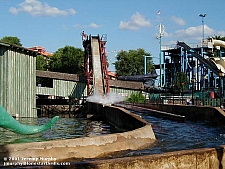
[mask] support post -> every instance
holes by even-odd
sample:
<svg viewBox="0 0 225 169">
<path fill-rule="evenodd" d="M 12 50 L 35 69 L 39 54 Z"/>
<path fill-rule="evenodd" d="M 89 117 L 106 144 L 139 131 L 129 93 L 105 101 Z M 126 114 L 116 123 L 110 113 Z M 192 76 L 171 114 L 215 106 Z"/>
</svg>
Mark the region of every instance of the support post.
<svg viewBox="0 0 225 169">
<path fill-rule="evenodd" d="M 220 109 L 222 106 L 222 86 L 221 79 L 223 78 L 220 78 L 224 75 L 223 74 L 221 71 L 219 74 L 219 91 L 220 105 Z"/>
<path fill-rule="evenodd" d="M 193 78 L 191 79 L 192 87 L 192 105 L 194 105 L 194 85 L 195 79 Z"/>
</svg>

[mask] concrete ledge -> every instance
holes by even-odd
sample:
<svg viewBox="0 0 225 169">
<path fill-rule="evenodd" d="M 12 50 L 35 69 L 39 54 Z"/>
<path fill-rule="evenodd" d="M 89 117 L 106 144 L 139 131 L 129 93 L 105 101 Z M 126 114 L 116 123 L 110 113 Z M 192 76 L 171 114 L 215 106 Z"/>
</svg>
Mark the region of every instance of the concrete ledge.
<svg viewBox="0 0 225 169">
<path fill-rule="evenodd" d="M 99 160 L 83 162 L 77 162 L 72 163 L 68 166 L 60 166 L 57 168 L 64 168 L 87 169 L 194 169 L 223 169 L 225 165 L 225 157 L 224 152 L 225 154 L 224 146 L 216 148 L 208 148 L 189 150 L 185 150 L 166 153 L 160 154 L 151 155 L 147 155 L 135 157 L 130 157 L 120 158 L 105 160 Z M 28 166 L 23 168 L 39 168 L 52 169 L 57 167 L 55 166 L 46 166 L 30 167 Z"/>
<path fill-rule="evenodd" d="M 217 107 L 206 106 L 182 105 L 177 105 L 159 104 L 153 104 L 148 103 L 144 104 L 134 104 L 141 107 L 143 107 L 161 111 L 165 111 L 169 113 L 177 114 L 178 115 L 185 116 L 185 118 L 189 120 L 200 121 L 209 121 L 213 122 L 218 125 L 223 126 L 225 126 L 225 112 L 221 109 Z"/>
<path fill-rule="evenodd" d="M 117 106 L 125 108 L 130 109 L 137 111 L 143 111 L 143 110 L 147 111 L 150 116 L 161 117 L 159 118 L 164 118 L 172 120 L 177 120 L 175 121 L 184 122 L 186 120 L 185 116 L 180 115 L 166 112 L 158 110 L 147 108 L 142 105 L 140 106 L 136 106 L 132 104 L 114 104 Z"/>
<path fill-rule="evenodd" d="M 82 158 L 93 158 L 102 157 L 108 154 L 114 153 L 119 151 L 128 150 L 134 150 L 144 148 L 152 144 L 155 140 L 155 136 L 152 129 L 151 125 L 147 122 L 139 117 L 122 108 L 92 104 L 92 108 L 96 108 L 99 110 L 96 114 L 99 114 L 100 111 L 103 111 L 107 119 L 116 126 L 122 127 L 127 130 L 131 130 L 126 132 L 106 135 L 71 139 L 49 141 L 17 144 L 11 144 L 0 146 L 0 157 L 1 161 L 0 165 L 3 165 L 3 157 L 21 157 L 16 161 L 20 162 L 24 162 L 22 158 L 34 158 L 34 161 L 42 157 L 46 158 L 50 157 L 53 158 L 47 161 L 65 161 L 69 159 L 74 160 Z M 127 120 L 131 120 L 132 124 L 128 125 L 125 125 L 126 122 L 125 117 Z M 91 111 L 95 111 L 95 109 L 91 109 Z M 32 159 L 29 161 L 32 162 Z M 44 162 L 44 160 L 41 161 Z"/>
<path fill-rule="evenodd" d="M 59 168 L 67 168 L 86 169 L 84 168 L 93 169 L 129 169 L 127 168 L 134 169 L 161 169 L 165 168 L 172 169 L 190 169 L 194 168 L 199 169 L 221 169 L 225 168 L 225 147 L 224 145 L 217 148 L 206 148 L 189 150 L 185 150 L 166 153 L 161 154 L 147 155 L 135 157 L 129 157 L 112 159 L 104 160 L 98 160 L 82 162 L 74 162 L 67 166 L 52 166 L 22 167 L 25 168 L 44 168 L 48 169 Z M 216 116 L 220 113 L 219 118 L 224 112 L 218 112 L 217 108 L 213 109 L 209 109 L 207 114 L 211 114 L 203 117 L 208 119 L 212 115 Z M 191 112 L 196 113 L 195 111 L 201 112 L 200 114 L 206 114 L 202 112 L 206 110 L 205 108 L 201 109 L 201 107 L 197 108 L 191 106 Z M 176 110 L 179 108 L 180 112 L 187 109 L 179 106 L 176 108 L 171 108 L 171 106 L 163 106 L 164 109 L 168 108 L 169 112 L 173 109 Z M 109 108 L 106 108 L 104 113 L 110 116 L 110 118 L 117 118 L 117 115 L 112 116 L 109 114 L 114 112 L 107 113 Z M 189 111 L 190 115 L 188 116 L 188 112 L 184 113 L 188 118 L 194 118 L 194 114 Z M 135 132 L 144 129 L 142 127 L 129 132 Z M 122 125 L 123 128 L 123 121 L 117 121 L 117 125 Z M 126 117 L 132 116 L 136 116 L 133 114 L 127 113 Z M 149 125 L 143 125 L 147 133 L 148 128 L 145 127 Z M 89 151 L 95 147 L 90 147 L 85 151 Z M 91 105 L 93 106 L 97 106 L 96 108 L 103 108 L 103 106 L 98 107 L 97 105 Z M 131 136 L 128 131 L 124 133 Z M 88 138 L 94 141 L 96 140 L 93 138 Z M 119 111 L 117 107 L 114 111 Z M 0 147 L 0 152 L 4 151 Z M 200 115 L 196 117 L 201 119 Z M 140 143 L 135 143 L 138 144 L 140 147 Z M 127 143 L 122 140 L 123 143 Z M 117 146 L 121 146 L 119 143 Z M 136 118 L 139 119 L 138 115 Z M 159 106 L 158 110 L 160 108 L 160 104 Z M 219 117 L 214 117 L 216 119 Z M 174 113 L 178 111 L 172 112 Z M 125 135 L 122 137 L 126 137 Z M 129 143 L 133 144 L 132 142 Z M 139 124 L 142 125 L 142 123 Z M 133 146 L 136 147 L 136 145 Z M 23 147 L 26 148 L 26 146 Z M 98 151 L 98 149 L 95 150 Z"/>
<path fill-rule="evenodd" d="M 128 169 L 165 169 L 194 169 L 192 168 L 199 169 L 223 169 L 225 165 L 224 146 L 219 148 L 210 148 L 200 149 L 188 150 L 178 151 L 160 154 L 153 155 L 149 155 L 134 157 L 130 157 L 120 158 L 108 160 L 101 160 L 78 163 L 71 164 L 74 168 L 78 169 L 82 169 L 86 168 L 91 169 Z"/>
</svg>

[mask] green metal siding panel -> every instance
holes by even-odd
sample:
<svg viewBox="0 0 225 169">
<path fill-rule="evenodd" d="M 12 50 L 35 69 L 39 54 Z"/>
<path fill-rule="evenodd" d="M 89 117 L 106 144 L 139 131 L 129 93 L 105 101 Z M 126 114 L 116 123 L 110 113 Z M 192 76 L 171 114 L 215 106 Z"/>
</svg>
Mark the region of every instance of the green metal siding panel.
<svg viewBox="0 0 225 169">
<path fill-rule="evenodd" d="M 49 95 L 56 96 L 67 97 L 69 96 L 73 98 L 80 98 L 87 97 L 87 88 L 85 83 L 80 82 L 76 82 L 61 80 L 53 79 L 53 88 L 43 87 L 36 87 L 37 94 L 40 95 Z M 118 94 L 127 98 L 130 97 L 131 94 L 135 93 L 139 93 L 141 91 L 133 90 L 118 88 L 110 88 L 110 91 L 114 93 L 118 93 Z"/>
<path fill-rule="evenodd" d="M 79 82 L 66 81 L 62 80 L 53 79 L 53 88 L 43 87 L 37 87 L 37 94 L 42 95 L 50 95 L 54 96 L 69 97 L 69 96 L 73 98 L 80 98 L 85 97 L 87 92 L 86 85 L 85 83 Z"/>
<path fill-rule="evenodd" d="M 55 95 L 67 97 L 69 97 L 69 96 L 73 98 L 82 98 L 82 97 L 85 93 L 86 84 L 79 82 L 66 81 L 58 80 L 54 80 L 54 83 L 55 93 L 56 91 Z"/>
<path fill-rule="evenodd" d="M 37 115 L 35 107 L 36 107 L 36 57 L 32 56 L 32 54 L 24 50 L 9 47 L 4 53 L 0 60 L 0 67 L 1 65 L 0 72 L 1 77 L 0 80 L 1 88 L 0 95 L 1 99 L 0 102 L 7 111 L 12 114 L 19 114 L 20 117 L 36 117 Z M 4 47 L 1 46 L 2 51 Z"/>
<path fill-rule="evenodd" d="M 37 85 L 36 90 L 37 95 L 54 95 L 55 91 L 54 93 L 54 88 L 42 87 L 38 87 Z"/>
<path fill-rule="evenodd" d="M 0 103 L 4 106 L 3 107 L 7 109 L 8 105 L 8 88 L 9 90 L 8 85 L 8 73 L 9 75 L 8 70 L 9 72 L 7 61 L 8 63 L 8 56 L 7 58 L 8 52 L 9 51 L 5 51 L 4 55 L 2 57 L 1 61 L 2 77 L 1 86 L 1 90 L 2 96 L 1 94 L 2 103 Z"/>
<path fill-rule="evenodd" d="M 78 82 L 76 86 L 75 84 L 70 93 L 70 97 L 75 98 L 80 98 L 87 97 L 87 87 L 86 83 L 83 83 L 79 82 L 79 84 Z"/>
<path fill-rule="evenodd" d="M 130 97 L 131 94 L 139 92 L 140 91 L 135 90 L 131 90 L 119 88 L 110 88 L 110 92 L 116 93 L 122 96 L 127 98 Z"/>
<path fill-rule="evenodd" d="M 54 78 L 53 86 L 55 89 L 55 94 L 53 95 L 63 96 L 67 97 L 72 89 L 71 90 L 72 86 L 77 85 L 72 83 L 74 82 L 69 83 L 71 82 L 70 81 L 66 81 L 56 80 Z"/>
<path fill-rule="evenodd" d="M 0 88 L 1 86 L 0 95 L 0 103 L 1 105 L 6 106 L 7 104 L 7 92 L 8 94 L 7 89 L 8 89 L 6 81 L 7 81 L 7 76 L 6 76 L 8 73 L 7 62 L 7 58 L 4 56 L 7 55 L 7 48 L 3 46 L 0 46 L 1 55 L 0 62 Z"/>
</svg>

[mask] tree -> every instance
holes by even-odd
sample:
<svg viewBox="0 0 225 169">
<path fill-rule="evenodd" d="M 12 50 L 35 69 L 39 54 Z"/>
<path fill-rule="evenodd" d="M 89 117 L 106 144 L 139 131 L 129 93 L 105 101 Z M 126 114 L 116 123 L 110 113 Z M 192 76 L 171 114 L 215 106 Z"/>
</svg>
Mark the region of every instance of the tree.
<svg viewBox="0 0 225 169">
<path fill-rule="evenodd" d="M 20 39 L 16 37 L 10 36 L 7 36 L 3 37 L 0 41 L 3 42 L 12 44 L 20 46 L 22 46 L 21 42 L 20 44 Z"/>
<path fill-rule="evenodd" d="M 215 36 L 211 38 L 215 39 L 225 41 L 225 37 L 218 35 L 220 36 L 215 35 Z"/>
<path fill-rule="evenodd" d="M 175 80 L 174 78 L 175 82 L 174 80 L 175 91 L 176 90 L 180 92 L 183 90 L 186 90 L 188 87 L 188 79 L 187 75 L 183 72 L 177 72 L 175 75 Z"/>
<path fill-rule="evenodd" d="M 115 63 L 116 72 L 118 76 L 122 76 L 136 75 L 143 74 L 144 72 L 144 56 L 151 56 L 151 54 L 144 51 L 146 50 L 140 48 L 136 50 L 123 51 L 119 52 L 117 56 L 117 60 Z M 147 57 L 147 63 L 146 61 L 147 68 L 147 72 L 149 72 L 153 70 L 154 68 L 151 57 Z"/>
<path fill-rule="evenodd" d="M 145 103 L 146 99 L 144 95 L 141 94 L 143 93 L 138 92 L 140 93 L 132 93 L 128 99 L 126 100 L 127 102 L 136 103 Z"/>
<path fill-rule="evenodd" d="M 53 57 L 51 57 L 49 64 L 49 69 L 52 71 L 75 74 L 83 75 L 84 71 L 83 64 L 84 66 L 84 53 L 81 48 L 77 48 L 70 46 L 64 46 L 66 47 L 62 48 L 59 49 L 55 52 Z"/>
<path fill-rule="evenodd" d="M 46 71 L 47 69 L 47 64 L 46 59 L 48 58 L 45 59 L 43 55 L 38 55 L 36 58 L 36 70 L 41 70 Z"/>
</svg>

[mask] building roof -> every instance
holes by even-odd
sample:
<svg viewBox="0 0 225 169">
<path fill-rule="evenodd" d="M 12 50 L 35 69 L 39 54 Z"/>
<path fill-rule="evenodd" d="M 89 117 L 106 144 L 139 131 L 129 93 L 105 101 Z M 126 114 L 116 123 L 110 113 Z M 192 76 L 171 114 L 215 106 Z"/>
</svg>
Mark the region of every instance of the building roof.
<svg viewBox="0 0 225 169">
<path fill-rule="evenodd" d="M 46 51 L 44 47 L 40 46 L 35 46 L 28 49 L 35 51 L 44 56 L 53 56 L 53 54 L 49 52 Z"/>
<path fill-rule="evenodd" d="M 35 51 L 28 48 L 26 48 L 22 46 L 17 45 L 4 42 L 1 42 L 0 40 L 0 46 L 4 46 L 10 48 L 14 48 L 22 50 L 20 51 L 25 51 L 34 53 L 36 55 L 39 53 Z"/>
</svg>

